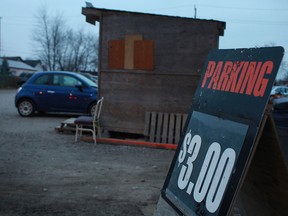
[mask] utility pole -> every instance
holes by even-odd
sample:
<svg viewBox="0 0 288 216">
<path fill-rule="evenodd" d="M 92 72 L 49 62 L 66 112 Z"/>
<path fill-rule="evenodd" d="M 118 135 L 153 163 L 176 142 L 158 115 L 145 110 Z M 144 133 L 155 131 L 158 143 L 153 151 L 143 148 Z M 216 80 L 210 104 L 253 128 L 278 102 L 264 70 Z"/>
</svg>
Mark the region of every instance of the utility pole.
<svg viewBox="0 0 288 216">
<path fill-rule="evenodd" d="M 0 15 L 0 58 L 1 56 L 1 21 L 2 17 Z"/>
</svg>

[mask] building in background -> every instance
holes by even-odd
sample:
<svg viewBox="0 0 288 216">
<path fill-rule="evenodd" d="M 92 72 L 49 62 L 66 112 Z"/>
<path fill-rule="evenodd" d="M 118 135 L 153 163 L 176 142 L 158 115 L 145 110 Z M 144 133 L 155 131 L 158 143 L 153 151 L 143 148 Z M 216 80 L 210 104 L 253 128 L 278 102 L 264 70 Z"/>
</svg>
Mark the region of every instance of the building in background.
<svg viewBox="0 0 288 216">
<path fill-rule="evenodd" d="M 46 71 L 46 68 L 43 66 L 41 61 L 39 60 L 24 60 L 23 62 L 27 64 L 36 69 L 38 70 L 36 71 Z"/>
<path fill-rule="evenodd" d="M 38 71 L 38 69 L 31 66 L 25 63 L 21 58 L 22 57 L 1 57 L 0 60 L 0 66 L 5 58 L 7 60 L 11 75 L 16 76 L 20 76 L 21 73 L 33 73 L 37 71 Z"/>
</svg>

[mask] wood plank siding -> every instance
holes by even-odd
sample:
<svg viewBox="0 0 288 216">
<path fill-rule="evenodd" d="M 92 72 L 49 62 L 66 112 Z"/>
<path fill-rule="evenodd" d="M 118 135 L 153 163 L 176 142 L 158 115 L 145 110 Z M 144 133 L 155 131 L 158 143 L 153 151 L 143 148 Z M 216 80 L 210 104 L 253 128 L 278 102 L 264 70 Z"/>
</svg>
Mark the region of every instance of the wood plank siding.
<svg viewBox="0 0 288 216">
<path fill-rule="evenodd" d="M 96 20 L 100 23 L 99 42 L 99 95 L 105 97 L 101 116 L 102 126 L 109 131 L 144 134 L 145 122 L 145 116 L 146 112 L 167 113 L 175 113 L 188 114 L 190 110 L 194 93 L 197 87 L 206 58 L 210 50 L 218 47 L 219 39 L 224 33 L 225 23 L 218 21 L 176 17 L 123 11 L 92 8 L 83 8 L 82 12 L 86 17 L 87 22 L 95 24 Z M 163 130 L 170 130 L 172 122 L 163 114 L 162 118 L 163 124 Z M 162 135 L 165 140 L 168 135 Z M 179 121 L 172 124 L 179 124 Z"/>
<path fill-rule="evenodd" d="M 102 119 L 104 127 L 112 131 L 127 132 L 140 134 L 144 134 L 145 120 L 145 112 L 151 112 L 176 113 L 188 113 L 191 107 L 193 94 L 197 87 L 200 76 L 198 75 L 185 75 L 161 74 L 157 74 L 149 72 L 141 72 L 129 71 L 125 72 L 113 71 L 104 71 L 101 74 L 101 95 L 110 98 L 103 103 L 102 115 L 106 117 Z M 185 92 L 185 94 L 179 93 L 180 92 Z"/>
</svg>

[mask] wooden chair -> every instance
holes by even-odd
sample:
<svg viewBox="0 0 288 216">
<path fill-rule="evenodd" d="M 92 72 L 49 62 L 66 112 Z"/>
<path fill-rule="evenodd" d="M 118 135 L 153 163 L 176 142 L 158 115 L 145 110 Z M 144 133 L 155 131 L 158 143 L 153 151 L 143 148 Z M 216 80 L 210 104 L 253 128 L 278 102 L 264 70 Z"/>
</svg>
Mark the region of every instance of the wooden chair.
<svg viewBox="0 0 288 216">
<path fill-rule="evenodd" d="M 75 142 L 77 142 L 79 136 L 81 137 L 83 131 L 90 132 L 92 133 L 94 142 L 96 145 L 96 131 L 99 136 L 101 136 L 101 131 L 100 124 L 99 120 L 102 107 L 102 102 L 103 104 L 104 97 L 102 97 L 102 98 L 98 100 L 96 105 L 94 115 L 92 116 L 79 116 L 79 117 L 75 119 L 74 123 L 76 126 L 75 138 Z"/>
</svg>

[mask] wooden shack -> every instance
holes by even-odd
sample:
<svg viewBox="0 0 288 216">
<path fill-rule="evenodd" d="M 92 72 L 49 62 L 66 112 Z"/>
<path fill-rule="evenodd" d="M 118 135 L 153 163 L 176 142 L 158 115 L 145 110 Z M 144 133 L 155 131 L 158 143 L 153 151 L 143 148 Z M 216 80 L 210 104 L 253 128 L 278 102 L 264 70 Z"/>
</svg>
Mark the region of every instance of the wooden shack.
<svg viewBox="0 0 288 216">
<path fill-rule="evenodd" d="M 99 94 L 105 97 L 101 118 L 103 127 L 109 131 L 122 132 L 134 134 L 147 134 L 147 125 L 153 121 L 151 113 L 155 116 L 161 115 L 161 131 L 165 124 L 164 119 L 168 117 L 166 124 L 172 124 L 171 118 L 166 116 L 182 116 L 178 124 L 183 125 L 185 120 L 182 114 L 187 114 L 191 108 L 192 99 L 198 83 L 207 54 L 213 48 L 218 48 L 219 42 L 219 36 L 224 36 L 225 22 L 151 14 L 86 7 L 82 9 L 82 14 L 86 16 L 86 21 L 94 25 L 99 21 L 99 68 L 98 72 L 99 88 Z M 178 143 L 174 140 L 169 142 Z"/>
</svg>

